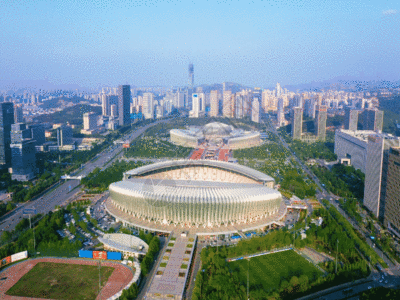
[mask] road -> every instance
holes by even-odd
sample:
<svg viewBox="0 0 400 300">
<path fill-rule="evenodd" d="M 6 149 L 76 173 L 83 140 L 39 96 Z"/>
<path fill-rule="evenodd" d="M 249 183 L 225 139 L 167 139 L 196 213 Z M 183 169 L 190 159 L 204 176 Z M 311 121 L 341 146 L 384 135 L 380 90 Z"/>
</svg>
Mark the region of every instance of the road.
<svg viewBox="0 0 400 300">
<path fill-rule="evenodd" d="M 326 190 L 319 180 L 309 169 L 295 154 L 289 147 L 289 146 L 286 142 L 278 132 L 276 128 L 275 128 L 269 120 L 267 123 L 264 121 L 262 122 L 267 126 L 269 126 L 270 130 L 278 136 L 283 146 L 289 151 L 291 155 L 295 160 L 301 167 L 303 171 L 311 177 L 317 185 L 319 187 L 320 191 L 317 190 L 316 198 L 320 201 L 323 199 L 327 199 L 330 203 L 336 207 L 341 214 L 341 215 L 345 217 L 348 222 L 358 231 L 365 237 L 368 244 L 372 247 L 373 243 L 369 236 L 344 212 L 339 206 L 334 199 L 336 199 L 336 195 L 332 194 Z M 396 265 L 392 263 L 392 261 L 387 257 L 388 256 L 376 247 L 372 249 L 388 264 L 389 268 L 394 268 Z"/>
<path fill-rule="evenodd" d="M 26 203 L 20 205 L 15 209 L 1 219 L 0 232 L 13 230 L 20 220 L 24 217 L 23 212 L 24 209 L 33 208 L 37 209 L 37 213 L 46 214 L 57 206 L 62 204 L 67 200 L 77 194 L 81 189 L 79 180 L 69 180 L 62 182 L 43 195 Z M 110 146 L 98 154 L 91 160 L 83 165 L 80 169 L 70 175 L 76 176 L 86 176 L 96 168 L 102 168 L 108 166 L 123 155 L 123 149 L 122 144 Z M 166 120 L 159 120 L 155 122 L 138 128 L 122 138 L 121 139 L 130 141 L 130 142 L 138 137 L 148 128 L 160 123 L 168 121 Z"/>
</svg>

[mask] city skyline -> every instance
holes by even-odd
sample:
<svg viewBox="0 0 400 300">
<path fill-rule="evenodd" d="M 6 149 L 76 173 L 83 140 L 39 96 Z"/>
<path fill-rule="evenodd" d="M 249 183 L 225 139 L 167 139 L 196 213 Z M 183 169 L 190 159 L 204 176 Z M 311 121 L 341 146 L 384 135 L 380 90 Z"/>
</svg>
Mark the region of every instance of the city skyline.
<svg viewBox="0 0 400 300">
<path fill-rule="evenodd" d="M 238 82 L 244 85 L 267 87 L 279 82 L 284 86 L 342 78 L 365 80 L 385 80 L 396 81 L 400 79 L 396 71 L 400 65 L 400 60 L 396 54 L 399 44 L 393 37 L 399 34 L 399 6 L 395 1 L 360 3 L 356 1 L 347 1 L 344 5 L 333 0 L 322 4 L 315 0 L 305 4 L 295 2 L 281 3 L 266 3 L 259 1 L 248 3 L 236 3 L 232 2 L 209 4 L 192 3 L 183 5 L 177 2 L 117 3 L 89 4 L 85 3 L 60 5 L 46 1 L 40 3 L 27 1 L 20 4 L 6 1 L 0 6 L 4 14 L 0 22 L 4 29 L 1 34 L 3 42 L 0 46 L 0 68 L 7 71 L 0 76 L 0 83 L 26 80 L 46 81 L 55 85 L 76 85 L 89 88 L 112 85 L 129 84 L 137 86 L 186 86 L 188 79 L 188 64 L 193 63 L 195 70 L 194 85 L 221 82 Z"/>
</svg>

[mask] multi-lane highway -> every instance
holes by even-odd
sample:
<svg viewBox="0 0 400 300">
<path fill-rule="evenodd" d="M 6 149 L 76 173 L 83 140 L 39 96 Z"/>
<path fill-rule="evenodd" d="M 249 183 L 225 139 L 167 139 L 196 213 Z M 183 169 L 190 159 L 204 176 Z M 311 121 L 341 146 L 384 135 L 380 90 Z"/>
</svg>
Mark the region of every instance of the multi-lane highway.
<svg viewBox="0 0 400 300">
<path fill-rule="evenodd" d="M 79 180 L 66 180 L 65 182 L 61 181 L 49 191 L 43 195 L 26 203 L 20 205 L 15 209 L 0 219 L 0 232 L 13 230 L 17 224 L 23 217 L 23 209 L 33 208 L 37 210 L 37 213 L 46 214 L 50 211 L 54 210 L 55 206 L 60 205 L 78 193 L 81 189 Z M 123 155 L 123 148 L 121 143 L 117 145 L 113 145 L 103 151 L 90 161 L 83 165 L 81 169 L 70 175 L 86 176 L 96 168 L 101 168 L 109 166 L 114 161 Z M 132 141 L 138 137 L 147 129 L 161 122 L 165 122 L 168 120 L 160 120 L 142 127 L 140 127 L 123 137 L 122 139 Z"/>
</svg>

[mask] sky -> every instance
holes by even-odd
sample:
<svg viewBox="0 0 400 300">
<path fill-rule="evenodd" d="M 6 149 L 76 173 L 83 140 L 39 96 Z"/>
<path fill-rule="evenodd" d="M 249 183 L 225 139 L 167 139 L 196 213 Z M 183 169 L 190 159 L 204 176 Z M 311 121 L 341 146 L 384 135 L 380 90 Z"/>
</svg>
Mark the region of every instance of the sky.
<svg viewBox="0 0 400 300">
<path fill-rule="evenodd" d="M 339 0 L 291 1 L 204 1 L 144 1 L 103 1 L 67 0 L 59 1 L 1 0 L 0 5 L 0 81 L 44 80 L 54 84 L 76 84 L 82 87 L 94 88 L 124 84 L 136 86 L 185 86 L 188 81 L 188 63 L 194 63 L 195 85 L 229 82 L 234 82 L 255 87 L 270 87 L 279 82 L 283 85 L 290 85 L 342 78 L 353 78 L 361 80 L 399 80 L 400 60 L 400 1 Z"/>
</svg>

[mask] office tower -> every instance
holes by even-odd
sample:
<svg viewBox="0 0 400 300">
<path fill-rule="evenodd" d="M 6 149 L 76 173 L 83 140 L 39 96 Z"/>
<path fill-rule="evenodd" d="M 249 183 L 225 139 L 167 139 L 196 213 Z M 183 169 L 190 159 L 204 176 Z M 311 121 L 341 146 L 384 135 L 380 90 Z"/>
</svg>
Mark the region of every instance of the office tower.
<svg viewBox="0 0 400 300">
<path fill-rule="evenodd" d="M 327 114 L 327 110 L 326 106 L 322 105 L 318 105 L 316 111 L 316 116 L 314 122 L 315 135 L 317 136 L 317 140 L 325 141 L 326 137 L 326 128 Z"/>
<path fill-rule="evenodd" d="M 203 117 L 204 115 L 204 109 L 205 97 L 203 93 L 195 93 L 193 94 L 192 95 L 192 109 L 190 112 L 190 116 L 196 118 Z"/>
<path fill-rule="evenodd" d="M 357 129 L 358 121 L 358 117 L 359 111 L 357 110 L 352 109 L 348 107 L 346 107 L 345 110 L 345 120 L 344 129 L 354 131 L 358 130 Z"/>
<path fill-rule="evenodd" d="M 0 168 L 8 168 L 11 164 L 11 151 L 10 147 L 11 139 L 10 134 L 11 130 L 11 126 L 14 122 L 14 108 L 12 102 L 4 102 L 0 104 Z"/>
<path fill-rule="evenodd" d="M 233 109 L 232 92 L 229 90 L 223 92 L 223 116 L 225 117 L 232 118 L 233 116 Z"/>
<path fill-rule="evenodd" d="M 31 131 L 26 128 L 26 124 L 19 123 L 11 125 L 11 143 L 10 145 L 12 157 L 11 159 L 12 171 L 12 180 L 25 181 L 30 180 L 35 177 L 36 169 L 36 156 L 35 141 L 31 137 Z"/>
<path fill-rule="evenodd" d="M 143 96 L 142 112 L 145 119 L 154 119 L 154 95 L 151 93 L 144 93 Z"/>
<path fill-rule="evenodd" d="M 189 64 L 188 70 L 189 74 L 189 78 L 188 83 L 189 88 L 193 89 L 194 87 L 194 68 L 193 64 Z"/>
<path fill-rule="evenodd" d="M 130 89 L 130 85 L 120 85 L 118 88 L 118 109 L 119 125 L 122 126 L 130 125 L 130 111 L 129 113 L 130 107 L 131 93 Z"/>
<path fill-rule="evenodd" d="M 381 132 L 383 127 L 383 111 L 378 110 L 374 109 L 365 109 L 363 112 L 363 130 L 370 130 L 377 131 Z"/>
<path fill-rule="evenodd" d="M 175 108 L 183 108 L 185 104 L 185 94 L 181 91 L 177 91 L 174 95 L 174 102 L 173 104 Z"/>
<path fill-rule="evenodd" d="M 226 82 L 223 82 L 222 87 L 223 88 L 222 92 L 224 93 L 226 90 Z"/>
<path fill-rule="evenodd" d="M 97 126 L 97 114 L 96 114 L 93 112 L 90 112 L 83 114 L 83 116 L 84 130 L 90 131 L 95 129 Z"/>
<path fill-rule="evenodd" d="M 103 93 L 101 96 L 102 106 L 102 115 L 105 116 L 109 116 L 109 97 L 107 97 L 107 95 Z"/>
<path fill-rule="evenodd" d="M 387 174 L 389 162 L 389 152 L 391 147 L 400 147 L 400 139 L 387 134 L 375 133 L 368 136 L 367 152 L 367 156 L 365 178 L 364 199 L 363 204 L 377 217 L 382 218 L 385 210 L 385 202 L 387 178 Z"/>
<path fill-rule="evenodd" d="M 276 97 L 280 97 L 282 94 L 282 89 L 280 84 L 278 82 L 276 85 Z"/>
<path fill-rule="evenodd" d="M 212 90 L 210 93 L 210 109 L 209 116 L 212 117 L 217 117 L 219 113 L 219 98 L 218 91 L 216 90 Z"/>
<path fill-rule="evenodd" d="M 14 123 L 22 123 L 24 120 L 23 112 L 23 108 L 22 104 L 16 104 L 18 105 L 14 105 Z"/>
<path fill-rule="evenodd" d="M 300 107 L 294 107 L 293 109 L 292 128 L 292 136 L 293 140 L 301 140 L 302 132 L 303 111 L 304 110 Z"/>
<path fill-rule="evenodd" d="M 304 99 L 304 102 L 305 112 L 307 116 L 314 119 L 315 118 L 316 108 L 316 100 L 314 99 Z"/>
<path fill-rule="evenodd" d="M 254 99 L 252 103 L 252 115 L 251 120 L 254 122 L 259 123 L 260 111 L 260 105 L 259 103 L 258 98 L 254 98 Z"/>
<path fill-rule="evenodd" d="M 73 144 L 73 139 L 72 141 L 73 133 L 72 128 L 68 126 L 63 125 L 63 126 L 57 128 L 57 142 L 59 147 L 62 147 L 66 145 L 70 145 Z"/>
<path fill-rule="evenodd" d="M 284 101 L 282 97 L 281 96 L 278 100 L 278 106 L 277 117 L 277 121 L 278 127 L 284 126 L 285 125 L 284 108 Z"/>
<path fill-rule="evenodd" d="M 388 161 L 387 181 L 386 190 L 386 194 L 384 216 L 384 224 L 388 229 L 390 231 L 394 233 L 400 238 L 400 147 L 396 147 L 390 149 Z"/>
<path fill-rule="evenodd" d="M 118 114 L 117 107 L 117 105 L 113 104 L 110 107 L 110 115 L 112 118 L 116 118 Z"/>
<path fill-rule="evenodd" d="M 33 125 L 29 125 L 28 128 L 31 132 L 31 138 L 35 141 L 35 145 L 38 146 L 40 146 L 44 144 L 46 140 L 45 139 L 45 130 L 43 126 L 44 125 L 38 124 L 31 124 Z"/>
<path fill-rule="evenodd" d="M 243 116 L 243 97 L 240 93 L 236 93 L 234 97 L 235 97 L 235 109 L 234 107 L 235 118 L 242 118 Z"/>
</svg>

